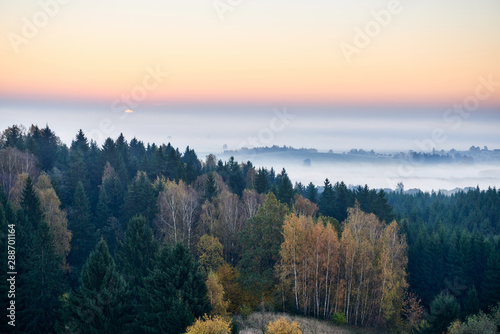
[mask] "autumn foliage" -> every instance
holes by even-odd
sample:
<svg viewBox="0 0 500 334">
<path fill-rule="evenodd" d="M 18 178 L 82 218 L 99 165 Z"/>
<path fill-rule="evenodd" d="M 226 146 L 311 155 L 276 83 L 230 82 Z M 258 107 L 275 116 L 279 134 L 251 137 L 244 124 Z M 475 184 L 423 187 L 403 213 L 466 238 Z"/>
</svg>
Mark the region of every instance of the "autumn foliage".
<svg viewBox="0 0 500 334">
<path fill-rule="evenodd" d="M 406 241 L 399 233 L 398 225 L 394 222 L 386 226 L 382 225 L 375 215 L 363 213 L 357 205 L 348 210 L 348 217 L 343 225 L 340 239 L 331 224 L 305 216 L 288 215 L 285 220 L 283 229 L 284 241 L 281 246 L 281 260 L 276 268 L 288 303 L 304 314 L 326 318 L 334 312 L 343 312 L 348 323 L 358 325 L 374 325 L 399 320 L 403 302 L 403 297 L 407 287 L 405 270 L 407 262 Z"/>
</svg>

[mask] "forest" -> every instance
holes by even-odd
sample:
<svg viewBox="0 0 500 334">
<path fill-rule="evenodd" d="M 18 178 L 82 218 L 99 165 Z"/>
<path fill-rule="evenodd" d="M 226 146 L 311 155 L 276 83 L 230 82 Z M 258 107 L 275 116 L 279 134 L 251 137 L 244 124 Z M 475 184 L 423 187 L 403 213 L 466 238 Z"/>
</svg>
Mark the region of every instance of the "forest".
<svg viewBox="0 0 500 334">
<path fill-rule="evenodd" d="M 221 161 L 211 154 L 201 158 L 189 147 L 182 151 L 169 144 L 145 144 L 138 139 L 107 138 L 101 147 L 79 130 L 68 148 L 49 127 L 13 125 L 3 131 L 0 141 L 0 229 L 1 257 L 0 284 L 2 309 L 6 312 L 13 300 L 7 293 L 11 285 L 7 258 L 15 262 L 15 328 L 6 321 L 0 322 L 0 332 L 35 333 L 200 333 L 204 323 L 220 321 L 223 325 L 220 333 L 239 332 L 233 317 L 259 311 L 282 312 L 326 320 L 336 325 L 376 328 L 386 332 L 423 333 L 496 333 L 500 327 L 500 193 L 494 188 L 464 191 L 448 196 L 438 193 L 407 194 L 402 191 L 385 192 L 362 186 L 350 190 L 341 180 L 330 181 L 327 177 L 322 185 L 293 183 L 285 170 L 257 168 L 251 162 Z M 10 247 L 15 234 L 15 253 Z"/>
</svg>

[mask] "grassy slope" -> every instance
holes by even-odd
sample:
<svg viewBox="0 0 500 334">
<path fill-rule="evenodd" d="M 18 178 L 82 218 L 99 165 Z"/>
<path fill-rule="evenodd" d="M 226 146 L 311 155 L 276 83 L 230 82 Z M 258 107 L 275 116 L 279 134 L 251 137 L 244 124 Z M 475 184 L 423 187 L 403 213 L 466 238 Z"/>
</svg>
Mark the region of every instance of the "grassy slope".
<svg viewBox="0 0 500 334">
<path fill-rule="evenodd" d="M 303 334 L 346 334 L 369 333 L 373 334 L 384 333 L 383 331 L 363 328 L 358 328 L 350 326 L 334 326 L 331 322 L 319 320 L 311 318 L 280 313 L 263 313 L 257 312 L 252 314 L 244 320 L 239 316 L 234 319 L 239 323 L 240 329 L 240 334 L 262 334 L 266 324 L 279 318 L 284 317 L 289 321 L 294 321 L 298 323 L 301 329 Z"/>
</svg>

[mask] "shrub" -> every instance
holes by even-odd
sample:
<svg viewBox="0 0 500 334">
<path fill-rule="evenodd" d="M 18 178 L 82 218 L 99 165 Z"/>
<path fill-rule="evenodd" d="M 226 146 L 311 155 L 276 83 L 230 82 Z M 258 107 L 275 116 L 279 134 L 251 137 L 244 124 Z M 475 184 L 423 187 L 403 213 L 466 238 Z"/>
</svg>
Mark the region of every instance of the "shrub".
<svg viewBox="0 0 500 334">
<path fill-rule="evenodd" d="M 187 328 L 186 334 L 231 334 L 230 320 L 219 316 L 210 317 L 206 315 L 202 318 L 197 319 L 195 323 L 191 326 Z"/>
<path fill-rule="evenodd" d="M 245 304 L 240 307 L 240 315 L 242 316 L 243 320 L 246 320 L 250 314 L 251 314 L 253 310 L 252 310 L 251 306 Z"/>
<path fill-rule="evenodd" d="M 277 320 L 268 324 L 266 328 L 266 334 L 302 334 L 302 332 L 299 326 L 296 322 L 289 322 L 283 317 L 282 317 Z"/>
<path fill-rule="evenodd" d="M 344 314 L 339 312 L 335 312 L 331 317 L 332 322 L 336 325 L 340 326 L 345 324 L 346 322 L 346 318 Z"/>
</svg>

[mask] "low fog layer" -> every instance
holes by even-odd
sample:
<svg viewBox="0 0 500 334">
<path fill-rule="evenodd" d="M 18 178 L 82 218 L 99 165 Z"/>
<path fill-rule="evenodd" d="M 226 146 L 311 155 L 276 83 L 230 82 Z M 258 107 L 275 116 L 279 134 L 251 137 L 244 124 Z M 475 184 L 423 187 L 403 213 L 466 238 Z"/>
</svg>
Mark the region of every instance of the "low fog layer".
<svg viewBox="0 0 500 334">
<path fill-rule="evenodd" d="M 203 105 L 193 106 L 181 105 L 155 106 L 140 105 L 132 114 L 114 110 L 108 104 L 80 106 L 68 105 L 22 104 L 0 101 L 0 128 L 4 129 L 13 124 L 48 126 L 58 134 L 63 142 L 69 145 L 80 127 L 88 137 L 102 144 L 107 137 L 116 138 L 122 132 L 128 140 L 136 137 L 146 143 L 169 143 L 183 151 L 188 145 L 196 151 L 200 159 L 213 152 L 218 158 L 227 159 L 222 153 L 225 149 L 236 150 L 242 147 L 284 146 L 315 148 L 322 152 L 332 151 L 340 154 L 354 148 L 382 152 L 445 150 L 456 149 L 465 151 L 472 145 L 493 149 L 500 148 L 500 114 L 488 109 L 479 110 L 465 118 L 445 118 L 446 107 L 430 109 L 406 108 L 388 108 L 268 105 Z M 457 187 L 500 187 L 500 164 L 446 165 L 412 165 L 399 161 L 391 163 L 311 161 L 311 166 L 303 165 L 303 159 L 286 159 L 276 156 L 237 156 L 238 161 L 251 160 L 257 166 L 273 167 L 278 173 L 284 166 L 293 181 L 310 182 L 321 185 L 327 176 L 332 182 L 341 181 L 353 185 L 367 184 L 372 188 L 394 188 L 398 182 L 403 182 L 406 189 L 419 188 L 424 190 L 453 189 Z"/>
<path fill-rule="evenodd" d="M 500 114 L 489 109 L 478 110 L 465 119 L 453 114 L 446 114 L 446 106 L 433 108 L 357 107 L 347 107 L 267 105 L 207 105 L 189 106 L 183 105 L 149 106 L 141 105 L 132 113 L 127 114 L 106 104 L 82 106 L 60 105 L 50 106 L 40 103 L 31 105 L 0 102 L 1 123 L 2 129 L 13 124 L 37 124 L 42 127 L 48 124 L 61 138 L 63 142 L 70 143 L 80 127 L 91 138 L 102 144 L 107 137 L 115 138 L 122 132 L 128 140 L 135 136 L 146 143 L 170 143 L 183 150 L 187 145 L 199 152 L 221 153 L 225 147 L 229 149 L 272 145 L 314 148 L 324 151 L 344 152 L 352 148 L 373 149 L 379 152 L 386 151 L 428 150 L 432 147 L 447 150 L 452 149 L 467 150 L 471 145 L 488 146 L 492 149 L 500 147 Z"/>
</svg>

